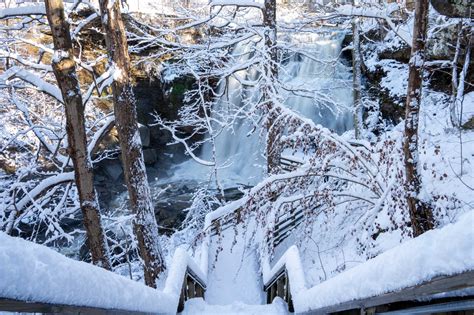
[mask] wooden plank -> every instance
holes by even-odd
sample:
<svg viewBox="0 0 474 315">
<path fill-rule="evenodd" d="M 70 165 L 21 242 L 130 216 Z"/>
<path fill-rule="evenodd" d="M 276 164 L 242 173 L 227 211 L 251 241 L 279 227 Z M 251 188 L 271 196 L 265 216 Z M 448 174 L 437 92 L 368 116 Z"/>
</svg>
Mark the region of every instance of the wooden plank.
<svg viewBox="0 0 474 315">
<path fill-rule="evenodd" d="M 275 284 L 277 280 L 283 276 L 285 275 L 286 270 L 284 265 L 278 272 L 276 272 L 274 276 L 265 284 L 264 285 L 264 291 L 267 291 L 268 289 L 269 288 Z"/>
<path fill-rule="evenodd" d="M 37 313 L 48 314 L 78 314 L 101 315 L 110 315 L 114 314 L 121 315 L 131 314 L 136 315 L 152 314 L 153 313 L 138 312 L 134 311 L 110 309 L 97 308 L 84 306 L 57 305 L 53 304 L 32 302 L 11 299 L 0 298 L 0 311 L 17 312 Z"/>
<path fill-rule="evenodd" d="M 464 314 L 474 314 L 474 300 L 469 300 L 454 301 L 419 306 L 406 308 L 401 310 L 382 312 L 377 312 L 378 315 L 392 315 L 415 314 L 431 314 L 450 313 L 455 312 L 466 311 L 471 310 L 471 312 Z"/>
<path fill-rule="evenodd" d="M 179 299 L 177 312 L 179 313 L 183 311 L 186 299 L 186 279 L 183 279 L 183 285 L 182 283 L 181 293 Z"/>
<path fill-rule="evenodd" d="M 195 272 L 191 271 L 193 270 L 189 268 L 187 270 L 187 276 L 191 277 L 195 282 L 201 286 L 204 291 L 206 288 L 206 286 L 203 280 L 197 276 Z"/>
<path fill-rule="evenodd" d="M 350 301 L 336 305 L 312 310 L 302 314 L 325 314 L 345 311 L 355 309 L 366 309 L 371 307 L 380 306 L 392 303 L 407 301 L 411 301 L 429 297 L 438 293 L 443 293 L 466 288 L 474 287 L 474 269 L 463 273 L 450 276 L 443 276 L 435 278 L 418 285 L 402 289 L 400 291 L 392 292 L 373 297 L 357 300 Z"/>
</svg>

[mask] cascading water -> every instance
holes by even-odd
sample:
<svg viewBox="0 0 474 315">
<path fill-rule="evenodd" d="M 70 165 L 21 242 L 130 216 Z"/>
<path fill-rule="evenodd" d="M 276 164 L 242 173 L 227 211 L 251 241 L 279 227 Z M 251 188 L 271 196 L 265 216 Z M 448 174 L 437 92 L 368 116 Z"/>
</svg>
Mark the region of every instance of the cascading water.
<svg viewBox="0 0 474 315">
<path fill-rule="evenodd" d="M 293 53 L 288 53 L 283 56 L 282 66 L 279 71 L 279 77 L 286 88 L 281 92 L 287 106 L 299 114 L 340 134 L 353 128 L 352 113 L 352 75 L 349 67 L 343 64 L 339 59 L 344 33 L 340 32 L 323 32 L 321 33 L 293 34 L 283 34 L 295 49 Z M 234 187 L 238 184 L 255 185 L 265 173 L 264 146 L 259 136 L 259 131 L 246 119 L 235 119 L 230 127 L 223 130 L 215 139 L 215 153 L 211 144 L 207 143 L 202 147 L 201 158 L 211 160 L 214 153 L 219 167 L 217 172 L 218 180 L 223 187 Z M 226 85 L 222 84 L 219 89 L 222 97 L 213 107 L 217 111 L 229 113 L 245 107 L 249 101 L 257 101 L 258 95 L 250 88 L 242 86 L 241 82 L 253 82 L 258 76 L 258 72 L 254 69 L 239 71 L 229 78 Z M 193 179 L 202 181 L 209 178 L 209 167 L 199 165 L 191 160 L 177 167 L 173 180 Z M 251 48 L 254 42 L 238 44 L 234 49 L 233 56 L 238 63 L 243 63 L 251 58 Z"/>
<path fill-rule="evenodd" d="M 288 88 L 296 92 L 286 92 L 285 104 L 294 111 L 311 120 L 340 134 L 353 128 L 352 109 L 352 76 L 350 68 L 341 62 L 339 56 L 341 52 L 344 33 L 339 32 L 291 35 L 291 40 L 302 53 L 294 53 L 286 57 L 286 63 L 280 72 L 280 79 L 285 82 Z"/>
</svg>

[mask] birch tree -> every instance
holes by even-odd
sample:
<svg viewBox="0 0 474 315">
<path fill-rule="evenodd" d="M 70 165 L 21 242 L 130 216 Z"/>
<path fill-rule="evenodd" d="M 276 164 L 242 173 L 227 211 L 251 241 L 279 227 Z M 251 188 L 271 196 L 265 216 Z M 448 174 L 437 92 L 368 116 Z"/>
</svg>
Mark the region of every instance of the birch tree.
<svg viewBox="0 0 474 315">
<path fill-rule="evenodd" d="M 134 232 L 137 238 L 140 255 L 144 264 L 144 274 L 145 282 L 148 286 L 156 287 L 156 280 L 164 268 L 160 246 L 158 242 L 158 229 L 150 189 L 148 184 L 137 120 L 136 102 L 134 97 L 130 75 L 131 69 L 127 42 L 124 25 L 121 15 L 119 1 L 99 0 L 103 26 L 109 57 L 109 65 L 113 73 L 114 81 L 112 85 L 114 110 L 116 120 L 115 124 L 118 132 L 125 178 L 128 190 L 131 210 L 135 214 L 134 225 Z"/>
<path fill-rule="evenodd" d="M 415 237 L 433 228 L 433 217 L 432 212 L 428 205 L 420 198 L 420 192 L 422 183 L 419 171 L 418 138 L 419 115 L 422 95 L 423 69 L 425 58 L 425 45 L 427 37 L 429 2 L 428 0 L 420 0 L 415 3 L 415 16 L 413 34 L 413 41 L 409 66 L 409 78 L 407 94 L 406 109 L 404 141 L 404 155 L 406 179 L 406 186 L 407 202 L 409 210 L 413 233 Z"/>
</svg>

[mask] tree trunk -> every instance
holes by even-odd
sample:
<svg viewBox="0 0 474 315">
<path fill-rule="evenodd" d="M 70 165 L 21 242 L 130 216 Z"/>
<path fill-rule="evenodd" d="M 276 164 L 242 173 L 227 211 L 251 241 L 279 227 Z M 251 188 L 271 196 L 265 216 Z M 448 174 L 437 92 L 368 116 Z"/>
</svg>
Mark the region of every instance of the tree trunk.
<svg viewBox="0 0 474 315">
<path fill-rule="evenodd" d="M 425 58 L 425 45 L 427 34 L 428 20 L 429 0 L 416 1 L 415 8 L 415 17 L 413 35 L 413 42 L 409 67 L 409 78 L 407 94 L 405 124 L 404 147 L 406 178 L 406 186 L 407 200 L 413 232 L 415 237 L 433 228 L 433 219 L 432 212 L 428 205 L 419 198 L 421 182 L 420 175 L 418 169 L 419 160 L 418 149 L 418 133 L 419 115 L 422 93 L 423 73 L 423 69 Z"/>
<path fill-rule="evenodd" d="M 452 94 L 450 108 L 450 117 L 453 127 L 459 127 L 457 96 L 458 88 L 458 65 L 460 54 L 461 49 L 462 31 L 463 22 L 459 21 L 457 28 L 457 37 L 455 55 L 452 64 Z"/>
<path fill-rule="evenodd" d="M 102 23 L 105 33 L 110 65 L 113 72 L 114 80 L 112 87 L 115 117 L 121 150 L 125 179 L 128 189 L 131 209 L 135 216 L 134 225 L 134 232 L 137 238 L 140 255 L 144 264 L 144 273 L 145 283 L 151 287 L 156 287 L 156 280 L 164 269 L 164 265 L 158 240 L 158 229 L 146 173 L 137 121 L 137 114 L 130 76 L 131 67 L 124 25 L 121 15 L 119 1 L 99 0 L 102 19 Z"/>
<path fill-rule="evenodd" d="M 83 220 L 87 235 L 87 239 L 91 254 L 93 263 L 107 269 L 111 269 L 107 243 L 101 222 L 98 199 L 93 184 L 93 171 L 87 148 L 84 112 L 84 107 L 76 71 L 69 26 L 65 17 L 63 4 L 62 0 L 45 0 L 47 16 L 52 32 L 55 52 L 52 62 L 52 67 L 64 101 L 66 117 L 66 127 L 69 146 L 68 150 L 73 162 L 75 180 L 78 191 L 83 216 Z"/>
<path fill-rule="evenodd" d="M 353 69 L 353 91 L 354 113 L 354 119 L 355 135 L 356 139 L 360 139 L 363 128 L 363 116 L 361 98 L 362 73 L 361 72 L 362 62 L 362 58 L 360 48 L 360 30 L 359 19 L 355 16 L 352 21 L 353 35 L 353 47 L 352 51 Z"/>
<path fill-rule="evenodd" d="M 280 154 L 277 148 L 278 135 L 279 131 L 274 124 L 277 117 L 275 112 L 273 112 L 274 106 L 272 99 L 274 84 L 277 79 L 278 74 L 276 40 L 276 0 L 265 0 L 264 3 L 263 17 L 264 33 L 264 41 L 266 56 L 264 56 L 265 61 L 264 72 L 263 100 L 265 104 L 264 108 L 267 113 L 267 146 L 266 150 L 267 156 L 267 170 L 268 174 L 274 173 L 279 164 Z"/>
</svg>

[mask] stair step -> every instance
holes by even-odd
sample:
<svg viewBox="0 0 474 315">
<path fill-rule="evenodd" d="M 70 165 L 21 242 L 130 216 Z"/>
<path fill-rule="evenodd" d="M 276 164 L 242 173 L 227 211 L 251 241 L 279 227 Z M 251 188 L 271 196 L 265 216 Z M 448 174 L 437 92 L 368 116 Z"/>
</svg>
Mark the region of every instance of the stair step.
<svg viewBox="0 0 474 315">
<path fill-rule="evenodd" d="M 241 303 L 236 303 L 225 305 L 212 305 L 208 304 L 201 298 L 195 298 L 187 301 L 185 305 L 184 310 L 181 314 L 185 315 L 208 314 L 212 315 L 212 314 L 253 315 L 284 315 L 289 314 L 287 304 L 281 298 L 276 298 L 272 304 L 262 305 L 249 305 Z"/>
</svg>

